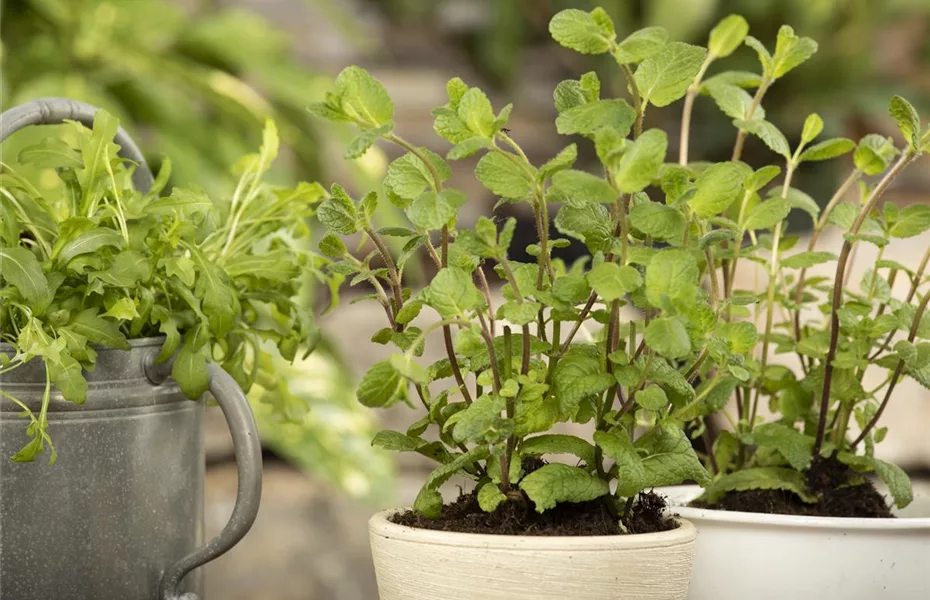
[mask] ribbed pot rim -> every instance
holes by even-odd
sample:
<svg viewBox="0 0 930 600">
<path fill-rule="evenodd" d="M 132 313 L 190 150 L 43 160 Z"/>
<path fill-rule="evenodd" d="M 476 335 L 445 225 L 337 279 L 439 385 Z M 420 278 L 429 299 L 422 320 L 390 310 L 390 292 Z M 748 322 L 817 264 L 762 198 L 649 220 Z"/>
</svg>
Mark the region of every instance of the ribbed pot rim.
<svg viewBox="0 0 930 600">
<path fill-rule="evenodd" d="M 464 547 L 507 550 L 546 550 L 587 551 L 628 550 L 671 547 L 689 543 L 696 538 L 697 530 L 690 521 L 676 516 L 679 527 L 670 531 L 642 534 L 593 536 L 522 536 L 466 533 L 430 530 L 404 526 L 390 522 L 388 517 L 404 509 L 390 509 L 374 514 L 369 521 L 369 535 L 411 542 L 441 546 Z"/>
<path fill-rule="evenodd" d="M 131 338 L 127 340 L 131 350 L 123 350 L 115 348 L 101 346 L 97 344 L 91 344 L 99 353 L 104 352 L 128 352 L 135 348 L 155 346 L 161 346 L 164 342 L 166 336 L 163 335 L 138 338 Z M 10 353 L 14 353 L 15 349 L 13 345 L 6 342 L 0 342 L 0 352 Z"/>
<path fill-rule="evenodd" d="M 930 531 L 930 517 L 919 517 L 901 516 L 891 518 L 822 517 L 742 512 L 690 507 L 685 505 L 700 495 L 702 489 L 695 485 L 662 487 L 657 491 L 668 498 L 670 509 L 685 518 L 693 520 L 699 527 L 703 521 L 718 524 L 731 524 L 735 523 L 761 527 L 804 530 L 817 529 L 855 531 Z"/>
</svg>

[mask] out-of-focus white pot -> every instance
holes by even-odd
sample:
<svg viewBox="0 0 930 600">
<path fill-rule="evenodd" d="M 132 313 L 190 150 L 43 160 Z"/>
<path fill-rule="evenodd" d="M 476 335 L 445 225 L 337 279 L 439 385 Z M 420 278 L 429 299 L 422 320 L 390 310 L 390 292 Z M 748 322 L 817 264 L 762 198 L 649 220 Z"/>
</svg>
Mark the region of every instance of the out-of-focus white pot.
<svg viewBox="0 0 930 600">
<path fill-rule="evenodd" d="M 391 523 L 388 518 L 395 510 L 375 514 L 369 522 L 370 540 L 381 600 L 685 600 L 688 589 L 695 537 L 695 526 L 682 518 L 675 530 L 650 534 L 577 537 L 484 535 L 426 530 L 406 527 Z"/>
<path fill-rule="evenodd" d="M 930 597 L 930 497 L 917 495 L 914 502 L 895 519 L 815 517 L 764 514 L 692 508 L 686 505 L 702 493 L 698 486 L 675 486 L 656 491 L 668 497 L 670 509 L 693 523 L 699 530 L 688 600 L 925 600 Z"/>
</svg>

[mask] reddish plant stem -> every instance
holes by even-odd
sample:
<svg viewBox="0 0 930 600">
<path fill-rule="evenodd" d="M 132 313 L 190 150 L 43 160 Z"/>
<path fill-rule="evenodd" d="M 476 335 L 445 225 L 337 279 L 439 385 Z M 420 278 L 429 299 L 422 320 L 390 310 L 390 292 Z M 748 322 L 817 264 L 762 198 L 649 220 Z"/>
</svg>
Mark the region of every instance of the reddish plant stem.
<svg viewBox="0 0 930 600">
<path fill-rule="evenodd" d="M 835 357 L 838 345 L 840 324 L 839 319 L 839 310 L 842 306 L 843 292 L 847 265 L 854 242 L 848 239 L 844 241 L 838 261 L 834 282 L 831 315 L 831 334 L 829 350 L 824 362 L 824 382 L 821 394 L 820 411 L 817 431 L 813 448 L 813 455 L 818 457 L 822 447 L 825 435 Z M 866 218 L 877 206 L 878 202 L 892 181 L 916 157 L 912 151 L 906 151 L 882 179 L 873 191 L 865 205 L 857 216 L 850 229 L 850 234 L 857 235 Z"/>
</svg>

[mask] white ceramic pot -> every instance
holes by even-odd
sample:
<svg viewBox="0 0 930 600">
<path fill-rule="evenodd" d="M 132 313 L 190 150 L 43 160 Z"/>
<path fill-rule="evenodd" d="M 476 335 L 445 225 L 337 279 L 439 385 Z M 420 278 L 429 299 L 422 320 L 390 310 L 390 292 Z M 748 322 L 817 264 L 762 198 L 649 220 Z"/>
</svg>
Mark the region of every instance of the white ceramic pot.
<svg viewBox="0 0 930 600">
<path fill-rule="evenodd" d="M 396 525 L 387 520 L 393 510 L 374 515 L 369 522 L 371 546 L 381 600 L 684 600 L 688 589 L 695 537 L 695 527 L 684 519 L 675 530 L 650 534 L 578 537 L 556 537 L 483 535 L 425 530 Z"/>
<path fill-rule="evenodd" d="M 925 600 L 930 597 L 930 496 L 916 495 L 914 503 L 894 519 L 837 518 L 763 514 L 691 508 L 685 505 L 702 493 L 698 486 L 675 486 L 656 491 L 668 497 L 671 510 L 692 522 L 698 530 L 694 564 L 688 600 Z"/>
</svg>

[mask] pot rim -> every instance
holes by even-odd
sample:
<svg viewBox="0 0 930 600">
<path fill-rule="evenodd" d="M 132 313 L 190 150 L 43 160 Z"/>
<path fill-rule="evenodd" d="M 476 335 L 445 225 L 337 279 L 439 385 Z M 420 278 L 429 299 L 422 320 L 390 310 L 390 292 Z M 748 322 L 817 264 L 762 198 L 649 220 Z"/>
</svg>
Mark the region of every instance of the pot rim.
<svg viewBox="0 0 930 600">
<path fill-rule="evenodd" d="M 695 499 L 702 491 L 702 487 L 694 485 L 659 487 L 659 492 L 669 499 L 669 508 L 683 517 L 699 521 L 708 521 L 718 523 L 739 523 L 781 528 L 873 531 L 906 530 L 930 531 L 930 517 L 918 517 L 900 516 L 891 519 L 883 518 L 830 517 L 772 514 L 756 513 L 691 507 L 680 504 Z"/>
<path fill-rule="evenodd" d="M 369 535 L 404 541 L 441 546 L 465 547 L 504 550 L 588 551 L 629 550 L 680 546 L 691 542 L 696 538 L 697 530 L 691 522 L 676 515 L 672 517 L 680 525 L 674 530 L 646 534 L 591 536 L 529 536 L 464 533 L 413 528 L 389 522 L 388 517 L 404 509 L 395 508 L 377 512 L 369 520 Z"/>
</svg>

